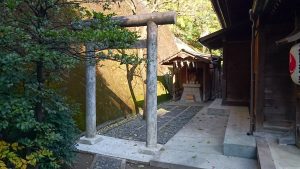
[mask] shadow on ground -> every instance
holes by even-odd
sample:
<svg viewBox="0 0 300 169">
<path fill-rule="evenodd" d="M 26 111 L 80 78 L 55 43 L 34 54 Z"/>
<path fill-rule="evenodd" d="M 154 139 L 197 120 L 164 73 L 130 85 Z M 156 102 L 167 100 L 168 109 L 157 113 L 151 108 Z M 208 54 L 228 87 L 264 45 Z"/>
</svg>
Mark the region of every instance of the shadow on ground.
<svg viewBox="0 0 300 169">
<path fill-rule="evenodd" d="M 162 105 L 158 110 L 157 114 L 158 114 L 157 124 L 158 132 L 158 143 L 163 144 L 167 143 L 169 139 L 175 135 L 183 126 L 193 118 L 195 114 L 201 110 L 202 106 L 187 106 L 181 105 L 173 106 L 167 105 Z M 113 128 L 106 131 L 102 130 L 99 134 L 107 136 L 112 137 L 129 140 L 139 141 L 146 142 L 146 122 L 140 115 L 134 119 L 130 121 L 119 126 Z"/>
</svg>

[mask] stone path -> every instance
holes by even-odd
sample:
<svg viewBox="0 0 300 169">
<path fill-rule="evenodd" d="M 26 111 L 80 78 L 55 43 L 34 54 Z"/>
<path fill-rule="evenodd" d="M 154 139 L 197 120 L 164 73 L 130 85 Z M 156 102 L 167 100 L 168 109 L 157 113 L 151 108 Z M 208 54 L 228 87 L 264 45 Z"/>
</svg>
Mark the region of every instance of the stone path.
<svg viewBox="0 0 300 169">
<path fill-rule="evenodd" d="M 160 106 L 158 110 L 158 143 L 163 144 L 167 143 L 170 138 L 174 136 L 188 121 L 193 118 L 196 113 L 200 111 L 202 107 L 193 105 L 194 106 L 174 105 L 169 105 L 165 104 Z M 112 137 L 129 140 L 141 141 L 146 142 L 146 124 L 145 119 L 144 121 L 140 115 L 138 117 L 126 123 L 114 128 L 107 131 L 102 131 L 97 134 L 99 134 L 107 136 Z"/>
<path fill-rule="evenodd" d="M 172 105 L 164 105 L 158 109 L 158 141 L 164 145 L 158 144 L 158 147 L 154 150 L 149 151 L 145 145 L 145 140 L 146 126 L 145 122 L 141 117 L 131 120 L 126 123 L 121 123 L 116 128 L 107 130 L 101 130 L 105 136 L 101 136 L 103 140 L 94 145 L 77 144 L 77 149 L 83 151 L 99 154 L 105 158 L 115 158 L 111 160 L 98 159 L 100 162 L 94 162 L 96 168 L 105 168 L 110 169 L 106 163 L 100 161 L 105 161 L 112 162 L 122 169 L 124 169 L 124 163 L 121 159 L 127 159 L 127 161 L 134 161 L 139 163 L 137 164 L 125 165 L 125 169 L 134 169 L 143 168 L 142 164 L 150 163 L 150 167 L 145 165 L 147 169 L 174 168 L 180 168 L 227 169 L 254 169 L 258 168 L 256 160 L 236 157 L 227 156 L 223 154 L 223 146 L 225 131 L 228 120 L 228 113 L 224 112 L 212 113 L 208 112 L 208 104 L 196 105 L 185 105 L 176 104 Z M 159 168 L 151 168 L 154 166 Z M 114 161 L 116 159 L 120 161 Z"/>
<path fill-rule="evenodd" d="M 96 155 L 96 156 L 93 163 L 91 167 L 91 169 L 125 169 L 126 161 L 124 160 L 110 157 L 101 155 Z"/>
<path fill-rule="evenodd" d="M 179 131 L 165 144 L 158 155 L 154 159 L 150 161 L 150 165 L 159 167 L 168 168 L 190 168 L 213 169 L 257 169 L 257 161 L 252 159 L 241 158 L 228 156 L 223 155 L 223 144 L 226 127 L 228 119 L 228 113 L 219 114 L 211 114 L 207 112 L 207 107 L 205 107 L 196 115 Z"/>
</svg>

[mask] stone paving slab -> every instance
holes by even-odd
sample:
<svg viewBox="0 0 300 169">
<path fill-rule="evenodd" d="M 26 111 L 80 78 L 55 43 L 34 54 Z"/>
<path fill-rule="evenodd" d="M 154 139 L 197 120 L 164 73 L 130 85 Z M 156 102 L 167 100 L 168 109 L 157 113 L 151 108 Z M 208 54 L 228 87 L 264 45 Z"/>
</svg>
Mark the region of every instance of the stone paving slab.
<svg viewBox="0 0 300 169">
<path fill-rule="evenodd" d="M 96 156 L 92 165 L 90 169 L 125 169 L 126 163 L 126 161 L 121 159 L 115 158 L 110 157 L 101 155 L 96 155 Z"/>
<path fill-rule="evenodd" d="M 230 113 L 228 122 L 225 134 L 224 143 L 224 154 L 227 155 L 240 157 L 249 158 L 256 158 L 257 154 L 256 147 L 256 142 L 255 137 L 251 135 L 246 135 L 249 130 L 250 122 L 248 109 L 245 106 L 243 110 L 241 109 L 238 111 L 232 108 L 230 109 Z"/>
<path fill-rule="evenodd" d="M 195 151 L 194 152 L 186 151 L 168 150 L 170 149 L 164 151 L 158 156 L 154 158 L 156 159 L 151 160 L 150 165 L 152 166 L 168 168 L 177 169 L 257 169 L 257 162 L 256 160 L 234 157 L 227 156 L 215 154 L 213 154 L 202 153 Z"/>
<path fill-rule="evenodd" d="M 134 141 L 115 138 L 105 136 L 101 136 L 103 140 L 93 145 L 79 144 L 75 147 L 81 151 L 93 153 L 117 158 L 126 159 L 139 162 L 149 163 L 150 161 L 159 150 L 163 146 L 159 144 L 158 143 L 157 148 L 149 150 L 146 146 L 145 142 Z"/>
<path fill-rule="evenodd" d="M 277 169 L 299 169 L 300 167 L 300 148 L 299 150 L 296 146 L 290 145 L 279 145 L 277 141 L 277 139 L 271 138 L 267 138 L 267 139 L 270 149 L 276 168 Z"/>
<path fill-rule="evenodd" d="M 215 138 L 209 138 L 203 137 L 199 138 L 187 137 L 179 137 L 169 140 L 168 142 L 165 146 L 164 144 L 164 149 L 169 149 L 181 151 L 186 151 L 203 153 L 214 154 L 218 154 L 222 155 L 223 154 L 222 151 L 223 148 L 222 143 L 223 143 L 221 139 Z"/>
<path fill-rule="evenodd" d="M 162 167 L 176 169 L 194 169 L 198 168 L 205 169 L 257 169 L 257 160 L 235 157 L 227 156 L 223 155 L 223 146 L 225 131 L 227 126 L 228 118 L 228 114 L 226 111 L 220 112 L 214 114 L 208 113 L 207 109 L 208 105 L 199 112 L 181 129 L 165 144 L 158 155 L 154 159 L 150 161 L 150 165 L 158 167 Z"/>
</svg>

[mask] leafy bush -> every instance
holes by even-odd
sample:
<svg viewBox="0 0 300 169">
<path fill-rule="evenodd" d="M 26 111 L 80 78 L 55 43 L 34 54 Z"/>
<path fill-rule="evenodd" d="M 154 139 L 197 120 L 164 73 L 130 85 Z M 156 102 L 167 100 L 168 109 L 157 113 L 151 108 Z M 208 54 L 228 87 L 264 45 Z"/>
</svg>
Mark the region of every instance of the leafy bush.
<svg viewBox="0 0 300 169">
<path fill-rule="evenodd" d="M 107 48 L 113 47 L 125 48 L 136 41 L 138 35 L 120 27 L 110 19 L 112 15 L 106 16 L 100 13 L 90 12 L 81 7 L 75 2 L 64 0 L 1 0 L 0 5 L 0 116 L 0 167 L 17 168 L 35 167 L 42 168 L 58 168 L 64 165 L 71 163 L 73 155 L 74 146 L 77 135 L 77 130 L 74 122 L 72 116 L 78 111 L 77 106 L 64 96 L 63 82 L 68 76 L 72 68 L 84 58 L 84 52 L 83 44 L 87 42 L 94 42 Z M 70 25 L 72 21 L 82 19 L 89 19 L 96 19 L 98 20 L 89 27 L 85 27 L 80 30 L 73 30 Z M 119 56 L 109 55 L 103 58 L 103 52 L 98 59 L 108 59 L 119 60 L 123 62 L 127 60 L 139 60 L 132 56 L 125 55 Z"/>
<path fill-rule="evenodd" d="M 38 150 L 29 154 L 24 153 L 20 153 L 26 148 L 23 146 L 21 146 L 17 143 L 10 144 L 5 142 L 6 141 L 0 141 L 0 168 L 3 169 L 9 168 L 24 169 L 28 168 L 30 166 L 35 167 L 38 161 L 40 161 L 48 157 L 50 164 L 51 162 L 54 167 L 55 165 L 55 158 L 53 158 L 53 154 L 51 151 L 44 149 Z M 18 154 L 26 154 L 24 155 L 26 156 L 22 157 Z"/>
</svg>

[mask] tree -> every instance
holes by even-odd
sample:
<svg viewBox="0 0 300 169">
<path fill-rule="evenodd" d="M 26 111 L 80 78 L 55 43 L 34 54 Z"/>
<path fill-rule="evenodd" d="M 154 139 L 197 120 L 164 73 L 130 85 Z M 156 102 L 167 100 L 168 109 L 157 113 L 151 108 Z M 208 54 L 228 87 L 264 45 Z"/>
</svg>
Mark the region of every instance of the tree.
<svg viewBox="0 0 300 169">
<path fill-rule="evenodd" d="M 190 45 L 207 53 L 207 49 L 198 42 L 199 37 L 201 37 L 218 30 L 221 28 L 217 17 L 212 7 L 210 0 L 147 0 L 148 4 L 152 9 L 154 11 L 159 11 L 163 12 L 164 11 L 174 10 L 178 13 L 177 21 L 176 25 L 172 26 L 172 30 L 175 35 Z"/>
<path fill-rule="evenodd" d="M 63 83 L 72 69 L 77 64 L 90 59 L 84 57 L 85 49 L 82 47 L 84 43 L 91 42 L 106 49 L 111 47 L 118 48 L 125 48 L 134 43 L 138 37 L 135 33 L 119 27 L 116 22 L 111 20 L 112 15 L 107 16 L 101 13 L 90 12 L 80 6 L 76 1 L 64 0 L 0 0 L 0 98 L 0 168 L 22 168 L 26 167 L 51 168 L 57 168 L 71 163 L 73 155 L 72 151 L 77 137 L 77 130 L 72 117 L 78 110 L 75 104 L 63 94 Z M 100 51 L 95 59 L 110 59 L 126 63 L 140 62 L 135 56 L 111 54 L 105 54 Z M 94 19 L 90 26 L 77 30 L 72 29 L 71 23 L 82 19 Z"/>
</svg>

